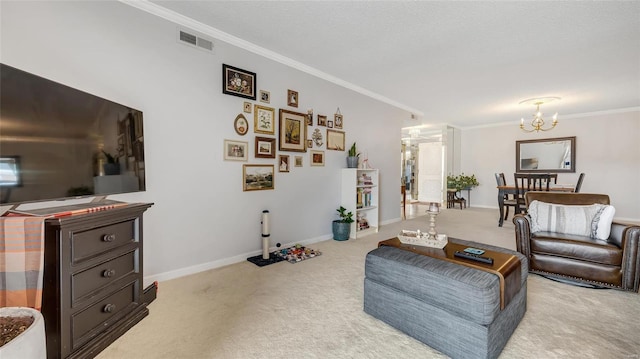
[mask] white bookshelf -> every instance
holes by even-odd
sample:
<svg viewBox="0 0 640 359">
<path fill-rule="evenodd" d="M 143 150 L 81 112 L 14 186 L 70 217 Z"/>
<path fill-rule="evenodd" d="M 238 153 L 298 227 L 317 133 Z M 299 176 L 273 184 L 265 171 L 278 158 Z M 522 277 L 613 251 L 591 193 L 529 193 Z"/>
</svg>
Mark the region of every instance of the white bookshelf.
<svg viewBox="0 0 640 359">
<path fill-rule="evenodd" d="M 370 234 L 378 232 L 378 221 L 379 211 L 378 207 L 379 199 L 379 173 L 377 169 L 361 169 L 348 168 L 342 169 L 341 198 L 341 205 L 354 214 L 354 218 L 355 222 L 351 224 L 350 238 L 355 239 Z M 361 217 L 365 218 L 369 228 L 362 228 L 358 220 Z M 370 179 L 363 183 L 362 178 Z"/>
</svg>

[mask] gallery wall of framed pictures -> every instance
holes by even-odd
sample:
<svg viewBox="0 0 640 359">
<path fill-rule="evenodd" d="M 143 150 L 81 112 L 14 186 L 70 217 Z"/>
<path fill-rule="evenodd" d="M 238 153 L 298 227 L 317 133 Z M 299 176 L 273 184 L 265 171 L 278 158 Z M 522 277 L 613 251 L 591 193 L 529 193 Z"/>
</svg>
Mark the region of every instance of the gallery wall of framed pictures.
<svg viewBox="0 0 640 359">
<path fill-rule="evenodd" d="M 301 102 L 301 93 L 293 88 L 281 89 L 286 104 L 280 108 L 272 107 L 271 91 L 262 89 L 258 90 L 257 74 L 253 71 L 226 64 L 222 64 L 223 76 L 222 93 L 242 98 L 238 114 L 233 121 L 234 132 L 239 136 L 246 136 L 250 133 L 254 133 L 253 140 L 231 139 L 224 139 L 223 148 L 223 158 L 227 161 L 249 162 L 250 158 L 260 161 L 273 160 L 273 163 L 251 163 L 242 165 L 243 191 L 250 191 L 275 189 L 276 165 L 279 173 L 288 173 L 301 170 L 305 166 L 304 156 L 291 154 L 300 153 L 308 153 L 308 168 L 324 167 L 327 154 L 333 151 L 345 152 L 345 134 L 343 130 L 343 116 L 338 106 L 335 114 L 316 113 L 314 120 L 314 111 L 310 107 L 305 114 L 297 110 L 306 102 Z M 253 151 L 249 148 L 253 144 Z"/>
</svg>

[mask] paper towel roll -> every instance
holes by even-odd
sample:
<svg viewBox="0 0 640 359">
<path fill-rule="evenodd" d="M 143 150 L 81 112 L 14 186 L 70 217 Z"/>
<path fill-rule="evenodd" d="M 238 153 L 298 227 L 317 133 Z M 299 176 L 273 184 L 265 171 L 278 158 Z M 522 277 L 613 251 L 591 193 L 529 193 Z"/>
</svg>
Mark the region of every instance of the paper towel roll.
<svg viewBox="0 0 640 359">
<path fill-rule="evenodd" d="M 262 213 L 262 244 L 263 252 L 262 256 L 265 260 L 270 258 L 269 249 L 269 239 L 270 235 L 269 224 L 269 211 L 265 209 Z"/>
</svg>

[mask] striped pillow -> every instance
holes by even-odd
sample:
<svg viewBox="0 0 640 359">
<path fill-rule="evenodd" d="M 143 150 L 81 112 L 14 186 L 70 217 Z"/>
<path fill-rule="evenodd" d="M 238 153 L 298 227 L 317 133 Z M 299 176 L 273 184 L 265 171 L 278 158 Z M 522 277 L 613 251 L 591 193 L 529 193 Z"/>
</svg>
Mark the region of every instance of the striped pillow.
<svg viewBox="0 0 640 359">
<path fill-rule="evenodd" d="M 598 227 L 601 215 L 605 208 L 610 206 L 601 204 L 583 205 L 562 205 L 542 202 L 535 200 L 529 204 L 528 213 L 531 219 L 531 230 L 533 233 L 543 231 L 562 233 L 567 234 L 587 236 L 594 238 L 598 238 Z M 602 239 L 608 239 L 608 232 L 607 237 Z"/>
</svg>

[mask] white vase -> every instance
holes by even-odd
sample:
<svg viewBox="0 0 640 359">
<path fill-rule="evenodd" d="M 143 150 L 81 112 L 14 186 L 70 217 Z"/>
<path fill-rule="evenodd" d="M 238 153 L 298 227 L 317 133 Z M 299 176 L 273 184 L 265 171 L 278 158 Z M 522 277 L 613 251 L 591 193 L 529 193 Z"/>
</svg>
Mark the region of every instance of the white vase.
<svg viewBox="0 0 640 359">
<path fill-rule="evenodd" d="M 0 358 L 5 359 L 46 359 L 46 345 L 44 319 L 41 312 L 32 308 L 22 307 L 5 307 L 0 309 L 0 317 L 15 317 L 30 316 L 34 318 L 34 321 L 29 328 L 0 348 Z"/>
</svg>

